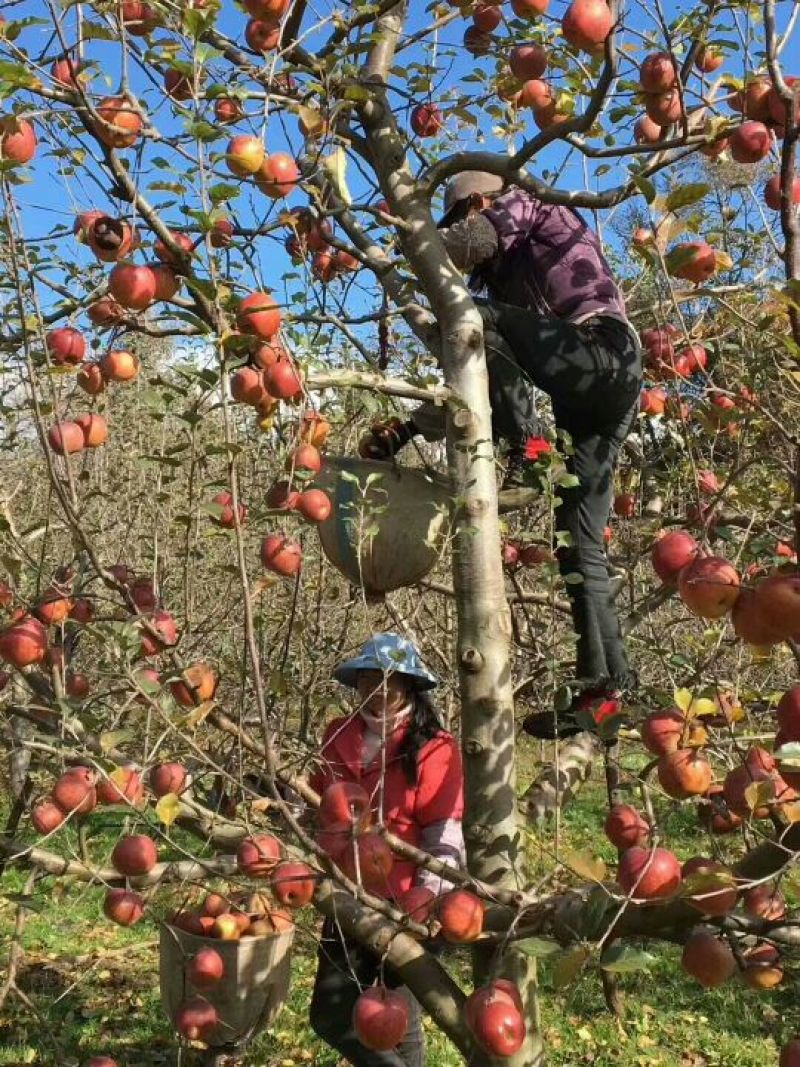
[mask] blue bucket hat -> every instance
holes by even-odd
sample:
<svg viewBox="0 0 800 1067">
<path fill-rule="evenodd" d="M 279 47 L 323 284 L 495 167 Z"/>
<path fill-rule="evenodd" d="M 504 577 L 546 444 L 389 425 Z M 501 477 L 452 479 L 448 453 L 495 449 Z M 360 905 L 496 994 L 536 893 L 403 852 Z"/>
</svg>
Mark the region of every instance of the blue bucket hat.
<svg viewBox="0 0 800 1067">
<path fill-rule="evenodd" d="M 362 670 L 376 670 L 406 674 L 414 680 L 415 688 L 421 691 L 432 689 L 439 684 L 438 678 L 424 667 L 417 649 L 411 641 L 401 635 L 393 633 L 383 633 L 372 636 L 362 647 L 357 656 L 339 664 L 333 672 L 333 677 L 342 684 L 351 687 L 356 687 L 357 673 Z"/>
</svg>

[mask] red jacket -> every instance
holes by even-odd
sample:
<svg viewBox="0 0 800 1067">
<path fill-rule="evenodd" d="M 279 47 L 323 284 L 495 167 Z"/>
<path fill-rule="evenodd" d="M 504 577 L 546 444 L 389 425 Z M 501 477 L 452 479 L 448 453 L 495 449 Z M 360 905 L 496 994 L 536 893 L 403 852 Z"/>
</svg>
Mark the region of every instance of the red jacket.
<svg viewBox="0 0 800 1067">
<path fill-rule="evenodd" d="M 320 793 L 335 781 L 345 780 L 361 784 L 373 799 L 373 812 L 378 821 L 383 811 L 383 821 L 389 831 L 412 845 L 419 846 L 422 828 L 445 819 L 461 819 L 463 814 L 463 774 L 460 750 L 453 736 L 443 730 L 424 744 L 417 754 L 417 782 L 410 782 L 403 765 L 401 745 L 408 729 L 408 723 L 400 726 L 387 741 L 385 777 L 381 784 L 382 760 L 380 754 L 368 768 L 363 767 L 363 737 L 367 726 L 359 713 L 335 719 L 326 728 L 321 749 L 321 767 L 310 777 L 310 786 Z M 397 897 L 413 886 L 417 867 L 412 861 L 396 857 L 389 881 L 389 891 Z"/>
</svg>

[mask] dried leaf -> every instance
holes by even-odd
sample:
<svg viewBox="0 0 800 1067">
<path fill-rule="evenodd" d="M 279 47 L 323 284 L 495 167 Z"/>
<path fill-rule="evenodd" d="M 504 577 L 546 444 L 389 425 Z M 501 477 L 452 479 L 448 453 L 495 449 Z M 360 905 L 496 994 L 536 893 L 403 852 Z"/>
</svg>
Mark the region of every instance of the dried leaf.
<svg viewBox="0 0 800 1067">
<path fill-rule="evenodd" d="M 552 974 L 554 989 L 561 989 L 572 983 L 578 976 L 582 970 L 590 954 L 588 949 L 578 944 L 567 949 L 554 960 Z"/>
<path fill-rule="evenodd" d="M 581 877 L 594 881 L 601 881 L 605 876 L 607 868 L 603 860 L 585 851 L 569 851 L 563 856 L 562 861 L 568 868 Z"/>
</svg>

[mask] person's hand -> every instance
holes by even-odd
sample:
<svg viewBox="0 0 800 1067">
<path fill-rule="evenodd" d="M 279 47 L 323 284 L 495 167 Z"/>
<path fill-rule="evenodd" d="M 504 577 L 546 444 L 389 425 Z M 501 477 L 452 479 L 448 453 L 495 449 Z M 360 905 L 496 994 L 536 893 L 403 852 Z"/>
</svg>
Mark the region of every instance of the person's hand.
<svg viewBox="0 0 800 1067">
<path fill-rule="evenodd" d="M 410 440 L 411 434 L 408 424 L 403 422 L 398 418 L 392 418 L 386 421 L 374 423 L 367 434 L 359 442 L 358 452 L 362 458 L 376 460 L 389 460 Z"/>
</svg>

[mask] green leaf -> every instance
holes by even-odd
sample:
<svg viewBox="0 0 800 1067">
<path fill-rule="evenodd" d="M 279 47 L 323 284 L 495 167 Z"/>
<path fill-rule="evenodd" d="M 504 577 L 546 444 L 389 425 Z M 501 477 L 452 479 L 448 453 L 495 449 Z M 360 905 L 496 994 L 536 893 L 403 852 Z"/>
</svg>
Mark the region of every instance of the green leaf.
<svg viewBox="0 0 800 1067">
<path fill-rule="evenodd" d="M 627 945 L 613 944 L 603 951 L 600 961 L 600 967 L 604 970 L 614 973 L 627 973 L 647 969 L 656 961 L 654 956 L 642 949 Z"/>
<path fill-rule="evenodd" d="M 656 188 L 653 182 L 641 175 L 637 175 L 632 178 L 633 183 L 643 196 L 648 204 L 652 204 L 656 197 Z"/>
<path fill-rule="evenodd" d="M 546 938 L 530 937 L 515 943 L 514 947 L 526 954 L 535 958 L 545 958 L 554 954 L 561 950 L 557 942 Z"/>
<path fill-rule="evenodd" d="M 678 188 L 669 193 L 666 198 L 665 205 L 668 211 L 675 211 L 683 207 L 687 207 L 700 201 L 711 191 L 711 186 L 704 183 L 691 183 Z"/>
<path fill-rule="evenodd" d="M 105 731 L 99 737 L 101 750 L 106 753 L 112 749 L 117 747 L 121 744 L 132 740 L 134 735 L 130 730 L 123 729 L 114 731 Z"/>
</svg>

